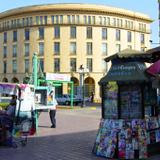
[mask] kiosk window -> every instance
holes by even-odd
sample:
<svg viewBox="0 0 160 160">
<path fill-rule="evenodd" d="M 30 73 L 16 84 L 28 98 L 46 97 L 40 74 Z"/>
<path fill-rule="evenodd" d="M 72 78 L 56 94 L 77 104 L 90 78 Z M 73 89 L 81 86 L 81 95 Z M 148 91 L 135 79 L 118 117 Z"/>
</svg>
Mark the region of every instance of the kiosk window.
<svg viewBox="0 0 160 160">
<path fill-rule="evenodd" d="M 120 118 L 125 119 L 142 118 L 142 100 L 141 89 L 139 85 L 126 85 L 124 86 L 120 86 Z"/>
<path fill-rule="evenodd" d="M 104 106 L 104 118 L 107 119 L 117 119 L 118 117 L 117 99 L 118 91 L 118 87 L 116 82 L 109 82 L 106 86 L 104 94 L 103 104 Z"/>
</svg>

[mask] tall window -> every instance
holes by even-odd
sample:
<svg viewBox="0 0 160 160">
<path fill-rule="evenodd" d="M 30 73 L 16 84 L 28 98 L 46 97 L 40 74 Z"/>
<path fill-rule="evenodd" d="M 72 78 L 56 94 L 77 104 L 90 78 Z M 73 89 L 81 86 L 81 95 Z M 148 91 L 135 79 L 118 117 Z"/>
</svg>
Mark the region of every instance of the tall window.
<svg viewBox="0 0 160 160">
<path fill-rule="evenodd" d="M 88 39 L 92 39 L 92 27 L 87 27 L 87 35 L 86 35 Z"/>
<path fill-rule="evenodd" d="M 64 23 L 63 22 L 63 15 L 60 15 L 59 19 L 60 17 L 60 24 Z"/>
<path fill-rule="evenodd" d="M 87 58 L 87 67 L 89 70 L 89 72 L 92 72 L 93 68 L 91 67 L 93 67 L 92 62 L 92 58 Z"/>
<path fill-rule="evenodd" d="M 70 61 L 70 71 L 75 72 L 76 72 L 76 58 L 71 58 Z"/>
<path fill-rule="evenodd" d="M 140 37 L 141 39 L 141 44 L 144 44 L 145 40 L 144 34 L 139 35 L 142 37 Z"/>
<path fill-rule="evenodd" d="M 60 72 L 60 59 L 59 58 L 55 58 L 54 61 L 54 72 Z"/>
<path fill-rule="evenodd" d="M 132 41 L 132 35 L 130 31 L 128 31 L 127 34 L 127 41 L 130 42 Z"/>
<path fill-rule="evenodd" d="M 4 46 L 3 49 L 3 58 L 6 58 L 7 56 L 7 46 Z"/>
<path fill-rule="evenodd" d="M 39 61 L 39 65 L 42 72 L 44 72 L 44 59 L 40 58 Z"/>
<path fill-rule="evenodd" d="M 18 61 L 14 60 L 12 62 L 12 71 L 13 73 L 17 73 L 17 62 Z"/>
<path fill-rule="evenodd" d="M 24 55 L 26 56 L 29 56 L 30 44 L 29 43 L 25 43 L 24 46 L 24 53 L 25 51 Z"/>
<path fill-rule="evenodd" d="M 120 52 L 121 50 L 121 45 L 120 44 L 116 44 L 116 53 Z"/>
<path fill-rule="evenodd" d="M 102 28 L 102 39 L 105 40 L 107 39 L 107 28 Z"/>
<path fill-rule="evenodd" d="M 102 43 L 102 55 L 107 55 L 108 52 L 107 43 Z"/>
<path fill-rule="evenodd" d="M 25 29 L 25 40 L 29 40 L 30 38 L 30 33 L 29 29 Z"/>
<path fill-rule="evenodd" d="M 7 43 L 7 32 L 4 32 L 4 43 Z"/>
<path fill-rule="evenodd" d="M 107 70 L 107 64 L 103 58 L 102 60 L 102 64 L 101 62 L 102 66 L 102 72 L 106 72 Z"/>
<path fill-rule="evenodd" d="M 25 59 L 25 73 L 29 73 L 29 59 Z"/>
<path fill-rule="evenodd" d="M 74 26 L 73 25 L 70 29 L 70 38 L 76 38 L 76 27 Z"/>
<path fill-rule="evenodd" d="M 39 42 L 39 54 L 40 56 L 44 55 L 44 43 L 43 42 Z"/>
<path fill-rule="evenodd" d="M 13 31 L 13 42 L 16 42 L 17 40 L 17 31 Z"/>
<path fill-rule="evenodd" d="M 120 33 L 120 30 L 118 29 L 116 29 L 116 41 L 120 41 L 120 35 L 121 37 Z"/>
<path fill-rule="evenodd" d="M 39 25 L 40 20 L 39 16 L 36 16 L 36 25 Z"/>
<path fill-rule="evenodd" d="M 7 62 L 5 61 L 3 61 L 3 73 L 7 73 Z"/>
<path fill-rule="evenodd" d="M 55 26 L 54 29 L 54 38 L 60 38 L 60 26 Z"/>
<path fill-rule="evenodd" d="M 13 57 L 16 57 L 17 55 L 17 45 L 13 45 Z"/>
<path fill-rule="evenodd" d="M 76 54 L 76 42 L 71 42 L 70 45 L 70 53 L 72 54 Z"/>
<path fill-rule="evenodd" d="M 47 24 L 48 18 L 47 16 L 44 16 L 44 24 Z"/>
<path fill-rule="evenodd" d="M 71 21 L 71 16 L 69 15 L 67 15 L 67 23 L 69 23 L 70 25 Z"/>
<path fill-rule="evenodd" d="M 39 39 L 44 39 L 44 27 L 39 27 Z"/>
<path fill-rule="evenodd" d="M 55 55 L 59 55 L 60 53 L 60 42 L 54 42 L 54 53 Z"/>
<path fill-rule="evenodd" d="M 92 42 L 87 42 L 86 51 L 87 55 L 92 55 Z"/>
</svg>

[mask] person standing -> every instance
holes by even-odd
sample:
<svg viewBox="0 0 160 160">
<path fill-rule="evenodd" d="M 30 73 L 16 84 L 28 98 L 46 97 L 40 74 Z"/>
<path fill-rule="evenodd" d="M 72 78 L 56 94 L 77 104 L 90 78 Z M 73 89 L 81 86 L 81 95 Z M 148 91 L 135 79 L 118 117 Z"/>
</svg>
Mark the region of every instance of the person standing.
<svg viewBox="0 0 160 160">
<path fill-rule="evenodd" d="M 91 95 L 91 101 L 93 104 L 94 100 L 94 92 L 92 90 Z"/>
<path fill-rule="evenodd" d="M 49 112 L 49 114 L 52 126 L 51 124 L 51 128 L 56 128 L 56 108 L 58 104 L 56 99 L 53 97 L 53 91 L 51 91 L 50 95 L 53 100 L 53 105 Z"/>
</svg>

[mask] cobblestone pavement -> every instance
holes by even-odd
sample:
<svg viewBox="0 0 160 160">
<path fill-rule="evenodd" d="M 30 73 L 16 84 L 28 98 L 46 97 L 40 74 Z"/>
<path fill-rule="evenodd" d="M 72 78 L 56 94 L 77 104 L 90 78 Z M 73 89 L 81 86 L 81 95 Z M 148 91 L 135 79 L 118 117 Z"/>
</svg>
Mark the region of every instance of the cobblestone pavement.
<svg viewBox="0 0 160 160">
<path fill-rule="evenodd" d="M 23 147 L 19 145 L 17 149 L 11 148 L 0 147 L 0 160 L 106 160 L 106 158 L 96 157 L 92 152 L 93 145 L 96 137 L 98 127 L 100 120 L 100 109 L 95 108 L 91 107 L 90 108 L 76 109 L 70 110 L 62 109 L 58 109 L 56 117 L 57 117 L 57 129 L 50 128 L 50 122 L 48 112 L 44 112 L 40 114 L 39 121 L 39 127 L 37 135 L 28 139 L 27 146 Z M 150 160 L 159 160 L 160 156 L 150 157 Z"/>
</svg>

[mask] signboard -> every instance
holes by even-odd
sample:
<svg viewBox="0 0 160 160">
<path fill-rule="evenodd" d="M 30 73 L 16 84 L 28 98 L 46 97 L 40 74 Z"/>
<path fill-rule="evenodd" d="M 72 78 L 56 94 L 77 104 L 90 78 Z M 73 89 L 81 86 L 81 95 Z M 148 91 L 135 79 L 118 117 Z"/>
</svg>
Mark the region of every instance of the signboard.
<svg viewBox="0 0 160 160">
<path fill-rule="evenodd" d="M 112 64 L 112 65 L 107 75 L 101 79 L 99 83 L 102 84 L 100 83 L 105 83 L 109 81 L 138 81 L 136 80 L 141 81 L 148 81 L 148 78 L 146 72 L 145 74 L 146 67 L 145 63 L 139 62 L 128 62 L 126 63 L 116 64 Z"/>
<path fill-rule="evenodd" d="M 50 73 L 46 73 L 46 80 L 50 80 L 61 81 L 70 81 L 70 77 L 71 79 L 70 75 L 64 74 L 58 74 Z"/>
</svg>

